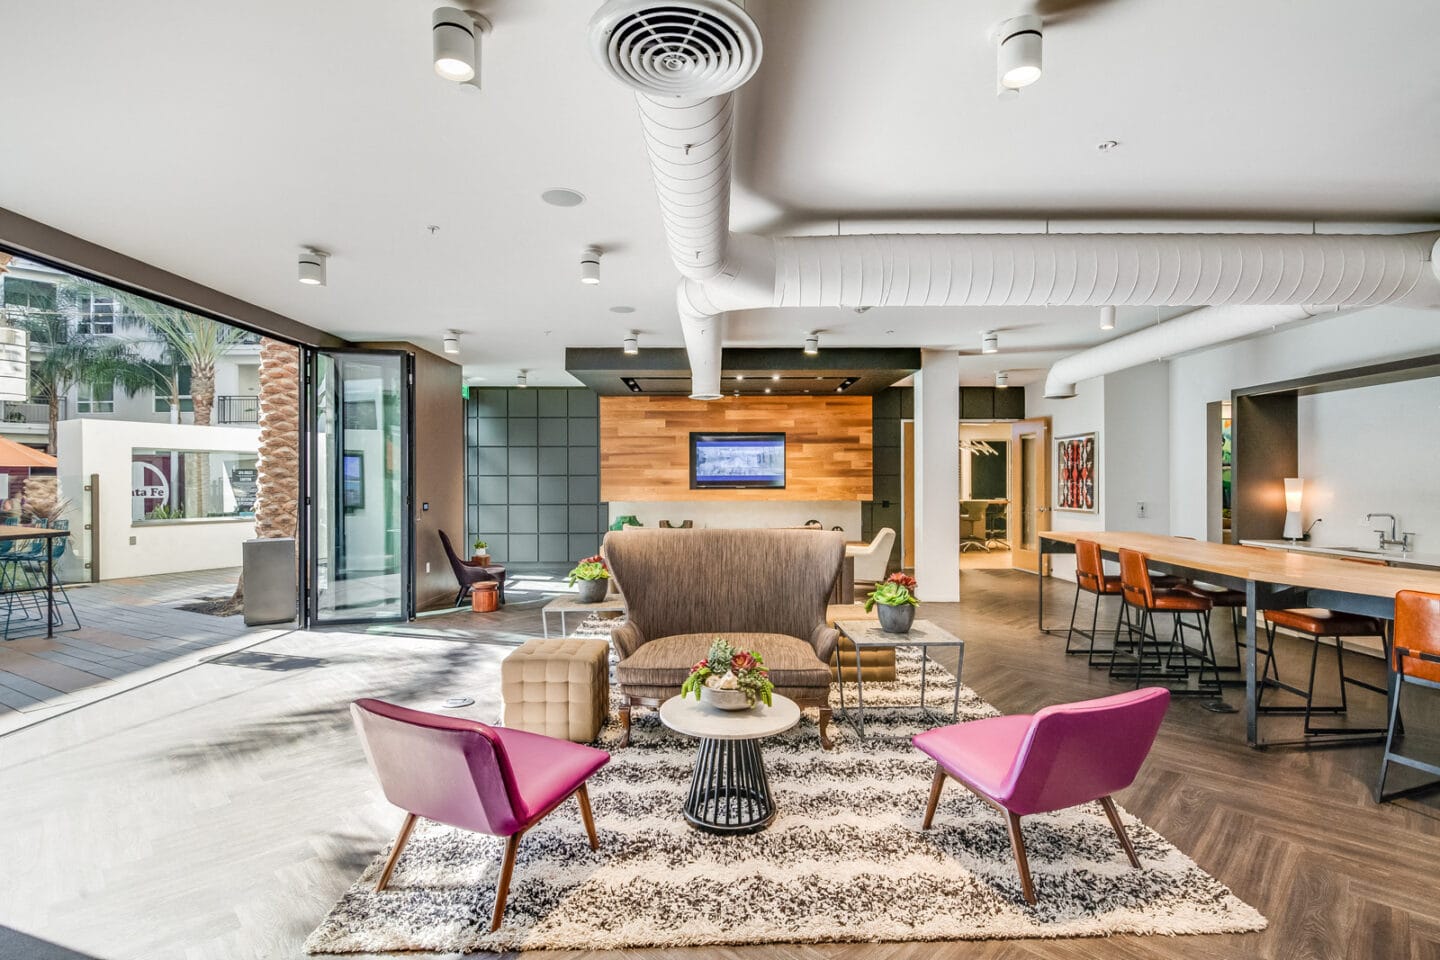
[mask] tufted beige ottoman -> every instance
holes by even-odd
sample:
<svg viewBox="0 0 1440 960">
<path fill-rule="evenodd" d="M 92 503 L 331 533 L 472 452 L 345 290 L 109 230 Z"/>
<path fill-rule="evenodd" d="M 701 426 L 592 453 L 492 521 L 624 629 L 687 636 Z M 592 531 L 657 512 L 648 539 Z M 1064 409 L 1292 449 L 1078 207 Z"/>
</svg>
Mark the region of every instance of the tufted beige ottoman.
<svg viewBox="0 0 1440 960">
<path fill-rule="evenodd" d="M 528 641 L 506 657 L 501 666 L 504 726 L 582 743 L 594 740 L 605 720 L 609 704 L 609 644 L 606 640 L 569 638 L 565 639 L 536 639 Z"/>
</svg>

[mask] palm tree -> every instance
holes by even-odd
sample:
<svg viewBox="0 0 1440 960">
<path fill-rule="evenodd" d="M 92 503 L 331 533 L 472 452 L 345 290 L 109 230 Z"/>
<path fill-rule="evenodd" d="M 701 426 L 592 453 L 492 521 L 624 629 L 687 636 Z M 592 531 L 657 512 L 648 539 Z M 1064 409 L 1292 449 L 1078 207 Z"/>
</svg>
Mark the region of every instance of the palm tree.
<svg viewBox="0 0 1440 960">
<path fill-rule="evenodd" d="M 259 391 L 259 430 L 257 468 L 256 536 L 260 538 L 295 537 L 298 525 L 300 441 L 299 403 L 299 352 L 296 347 L 270 338 L 262 338 L 260 346 Z M 244 598 L 243 573 L 233 598 L 238 601 Z"/>
<path fill-rule="evenodd" d="M 116 296 L 125 307 L 124 322 L 137 323 L 156 333 L 164 343 L 190 367 L 194 425 L 211 425 L 215 396 L 215 372 L 218 361 L 247 334 L 245 330 L 220 321 L 123 291 L 116 291 Z"/>
<path fill-rule="evenodd" d="M 55 454 L 60 399 L 74 386 L 84 384 L 93 389 L 118 386 L 129 396 L 153 384 L 151 372 L 129 344 L 85 330 L 79 320 L 88 314 L 89 301 L 96 295 L 109 296 L 109 290 L 91 282 L 77 278 L 65 278 L 56 287 L 56 310 L 28 311 L 12 319 L 15 326 L 28 332 L 30 340 L 29 374 L 32 390 L 48 402 L 48 452 Z"/>
</svg>

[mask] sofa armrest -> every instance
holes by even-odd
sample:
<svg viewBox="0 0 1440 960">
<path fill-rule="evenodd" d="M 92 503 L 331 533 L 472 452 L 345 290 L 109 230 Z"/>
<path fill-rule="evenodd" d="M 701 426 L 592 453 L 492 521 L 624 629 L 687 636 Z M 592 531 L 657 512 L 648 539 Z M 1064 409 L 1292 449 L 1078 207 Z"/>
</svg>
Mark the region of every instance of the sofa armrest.
<svg viewBox="0 0 1440 960">
<path fill-rule="evenodd" d="M 825 623 L 821 623 L 813 630 L 809 641 L 819 659 L 828 666 L 834 653 L 838 646 L 839 636 L 839 631 Z"/>
<path fill-rule="evenodd" d="M 611 634 L 612 640 L 621 660 L 625 659 L 633 655 L 646 640 L 638 626 L 631 621 L 614 628 Z"/>
</svg>

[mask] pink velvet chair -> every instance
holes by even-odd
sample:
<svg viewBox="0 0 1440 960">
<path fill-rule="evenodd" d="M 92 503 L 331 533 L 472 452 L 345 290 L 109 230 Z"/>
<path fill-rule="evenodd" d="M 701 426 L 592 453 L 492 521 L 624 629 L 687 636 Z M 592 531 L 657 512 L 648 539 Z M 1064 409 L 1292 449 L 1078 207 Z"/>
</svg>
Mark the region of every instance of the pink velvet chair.
<svg viewBox="0 0 1440 960">
<path fill-rule="evenodd" d="M 521 835 L 574 794 L 593 850 L 599 848 L 586 789 L 586 779 L 610 760 L 607 752 L 549 737 L 405 708 L 374 699 L 361 699 L 350 706 L 369 763 L 389 801 L 408 812 L 375 889 L 385 890 L 418 816 L 469 830 L 508 838 L 495 899 L 491 931 L 500 927 Z"/>
<path fill-rule="evenodd" d="M 1171 697 L 1164 688 L 1146 688 L 1099 699 L 1047 707 L 1033 715 L 1002 716 L 933 729 L 913 737 L 914 746 L 937 761 L 922 829 L 930 829 L 945 779 L 951 776 L 1008 817 L 1009 833 L 1025 899 L 1033 905 L 1036 900 L 1019 819 L 1025 815 L 1048 812 L 1099 800 L 1132 866 L 1141 867 L 1110 795 L 1132 783 L 1152 745 Z"/>
</svg>

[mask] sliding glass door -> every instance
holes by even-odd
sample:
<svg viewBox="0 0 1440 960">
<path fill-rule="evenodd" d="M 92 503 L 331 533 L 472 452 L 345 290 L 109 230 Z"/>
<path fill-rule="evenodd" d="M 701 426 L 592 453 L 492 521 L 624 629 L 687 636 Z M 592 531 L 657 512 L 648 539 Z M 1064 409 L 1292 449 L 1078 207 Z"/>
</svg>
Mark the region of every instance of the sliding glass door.
<svg viewBox="0 0 1440 960">
<path fill-rule="evenodd" d="M 306 375 L 309 434 L 307 489 L 308 616 L 316 624 L 405 620 L 413 616 L 413 576 L 410 523 L 412 359 L 408 353 L 381 351 L 312 351 L 308 358 Z"/>
</svg>

